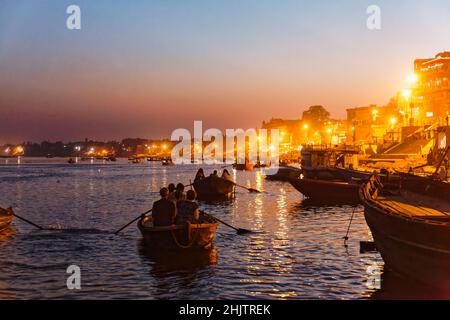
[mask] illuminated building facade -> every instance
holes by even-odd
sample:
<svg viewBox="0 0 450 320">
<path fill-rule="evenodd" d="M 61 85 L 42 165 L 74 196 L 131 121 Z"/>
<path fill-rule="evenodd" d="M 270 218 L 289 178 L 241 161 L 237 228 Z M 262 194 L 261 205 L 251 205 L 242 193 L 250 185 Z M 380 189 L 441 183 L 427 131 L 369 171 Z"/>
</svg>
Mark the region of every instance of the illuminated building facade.
<svg viewBox="0 0 450 320">
<path fill-rule="evenodd" d="M 412 87 L 410 92 L 412 93 L 410 99 L 405 103 L 403 111 L 408 119 L 408 125 L 412 126 L 433 125 L 431 124 L 442 125 L 448 125 L 448 117 L 450 109 L 450 52 L 441 52 L 433 58 L 425 59 L 416 59 L 414 62 L 414 70 L 415 74 L 411 80 Z M 405 91 L 404 99 L 408 100 L 408 91 Z"/>
</svg>

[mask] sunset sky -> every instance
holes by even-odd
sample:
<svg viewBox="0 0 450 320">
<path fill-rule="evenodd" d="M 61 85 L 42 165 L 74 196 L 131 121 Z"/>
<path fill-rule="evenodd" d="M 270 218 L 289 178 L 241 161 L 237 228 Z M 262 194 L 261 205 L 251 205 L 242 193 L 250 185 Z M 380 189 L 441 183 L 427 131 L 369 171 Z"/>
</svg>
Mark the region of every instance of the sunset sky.
<svg viewBox="0 0 450 320">
<path fill-rule="evenodd" d="M 303 110 L 312 104 L 322 104 L 337 118 L 345 118 L 345 109 L 374 103 L 384 104 L 405 85 L 405 77 L 412 72 L 414 58 L 434 56 L 438 52 L 450 49 L 450 1 L 426 0 L 395 1 L 333 0 L 309 1 L 292 0 L 126 0 L 0 0 L 0 143 L 44 140 L 117 139 L 128 137 L 158 138 L 169 136 L 173 129 L 184 127 L 191 129 L 194 120 L 203 120 L 205 127 L 229 128 L 256 127 L 272 117 L 299 118 Z M 66 7 L 71 4 L 80 5 L 82 12 L 82 31 L 69 31 L 66 27 Z M 382 12 L 382 31 L 369 31 L 366 27 L 366 7 L 371 4 L 380 5 Z"/>
</svg>

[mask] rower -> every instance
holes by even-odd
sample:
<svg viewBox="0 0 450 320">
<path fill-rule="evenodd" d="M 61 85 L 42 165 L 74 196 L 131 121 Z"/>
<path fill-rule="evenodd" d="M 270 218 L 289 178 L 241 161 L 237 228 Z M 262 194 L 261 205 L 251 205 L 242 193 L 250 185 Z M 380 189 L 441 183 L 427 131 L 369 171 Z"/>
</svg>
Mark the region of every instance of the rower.
<svg viewBox="0 0 450 320">
<path fill-rule="evenodd" d="M 198 204 L 195 201 L 197 195 L 194 190 L 188 190 L 186 196 L 186 200 L 179 200 L 177 203 L 177 215 L 175 221 L 177 225 L 181 225 L 189 221 L 191 223 L 199 223 L 200 212 Z"/>
<path fill-rule="evenodd" d="M 153 225 L 156 227 L 169 226 L 173 224 L 176 214 L 176 208 L 174 203 L 168 199 L 169 194 L 169 190 L 166 188 L 162 188 L 160 191 L 161 199 L 155 202 L 154 202 L 152 210 Z"/>
</svg>

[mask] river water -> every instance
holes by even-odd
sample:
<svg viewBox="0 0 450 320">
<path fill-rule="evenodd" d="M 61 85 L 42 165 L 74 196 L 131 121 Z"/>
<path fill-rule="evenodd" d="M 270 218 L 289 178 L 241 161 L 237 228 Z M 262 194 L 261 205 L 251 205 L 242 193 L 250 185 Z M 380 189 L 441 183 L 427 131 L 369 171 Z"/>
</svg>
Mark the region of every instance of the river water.
<svg viewBox="0 0 450 320">
<path fill-rule="evenodd" d="M 370 232 L 365 223 L 361 206 L 310 204 L 288 183 L 266 181 L 262 171 L 232 173 L 239 184 L 264 191 L 258 195 L 238 188 L 234 200 L 220 204 L 200 203 L 204 210 L 237 227 L 255 230 L 254 234 L 236 235 L 234 231 L 220 225 L 213 250 L 198 254 L 178 254 L 150 253 L 143 244 L 135 223 L 118 235 L 112 233 L 143 212 L 147 211 L 158 197 L 159 188 L 171 182 L 189 184 L 199 166 L 184 166 L 164 167 L 159 163 L 147 162 L 134 166 L 121 159 L 116 163 L 80 163 L 72 166 L 64 160 L 24 158 L 19 165 L 11 160 L 0 159 L 0 207 L 12 206 L 17 214 L 43 226 L 51 226 L 62 230 L 40 231 L 17 219 L 9 229 L 0 234 L 0 299 L 346 299 L 430 297 L 431 293 L 407 281 L 383 271 L 383 262 L 378 253 L 359 253 L 359 242 L 371 240 Z M 66 272 L 70 265 L 79 266 L 81 271 L 81 290 L 68 290 L 66 283 L 69 276 Z M 353 210 L 355 214 L 350 229 L 348 247 L 343 241 Z M 206 172 L 219 168 L 205 166 Z"/>
</svg>

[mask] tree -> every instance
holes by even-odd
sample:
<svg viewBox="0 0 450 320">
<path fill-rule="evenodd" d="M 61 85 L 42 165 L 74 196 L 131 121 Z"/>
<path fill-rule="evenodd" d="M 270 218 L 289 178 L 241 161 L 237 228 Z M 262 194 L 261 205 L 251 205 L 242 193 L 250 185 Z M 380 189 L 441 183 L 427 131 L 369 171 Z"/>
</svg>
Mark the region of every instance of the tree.
<svg viewBox="0 0 450 320">
<path fill-rule="evenodd" d="M 317 128 L 319 128 L 323 126 L 325 122 L 329 121 L 330 117 L 330 114 L 323 106 L 319 105 L 316 105 L 309 107 L 309 109 L 303 112 L 302 120 L 307 123 L 311 126 Z"/>
</svg>

